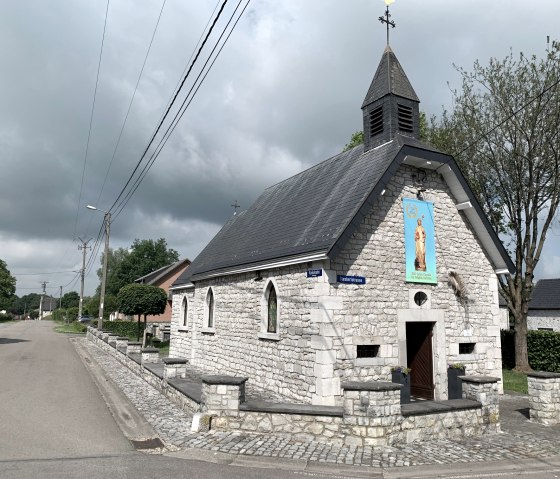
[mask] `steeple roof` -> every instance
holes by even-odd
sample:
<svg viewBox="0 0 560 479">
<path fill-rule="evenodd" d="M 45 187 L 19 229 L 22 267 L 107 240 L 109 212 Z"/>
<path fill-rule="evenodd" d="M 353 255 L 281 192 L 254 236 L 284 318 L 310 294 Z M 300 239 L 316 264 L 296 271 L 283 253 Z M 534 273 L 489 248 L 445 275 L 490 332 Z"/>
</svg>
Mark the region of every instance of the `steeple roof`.
<svg viewBox="0 0 560 479">
<path fill-rule="evenodd" d="M 387 45 L 376 72 L 363 103 L 362 108 L 387 95 L 391 94 L 414 101 L 420 102 L 413 88 L 404 71 L 391 48 Z"/>
</svg>

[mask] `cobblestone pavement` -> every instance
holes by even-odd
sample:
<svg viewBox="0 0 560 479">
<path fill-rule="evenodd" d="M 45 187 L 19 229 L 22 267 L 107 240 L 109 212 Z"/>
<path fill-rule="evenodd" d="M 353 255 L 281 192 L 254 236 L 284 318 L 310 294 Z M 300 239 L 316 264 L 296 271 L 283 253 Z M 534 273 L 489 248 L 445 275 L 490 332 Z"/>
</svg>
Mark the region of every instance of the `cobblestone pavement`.
<svg viewBox="0 0 560 479">
<path fill-rule="evenodd" d="M 560 427 L 543 427 L 530 422 L 526 418 L 528 404 L 526 396 L 505 396 L 501 403 L 502 426 L 503 434 L 458 440 L 443 440 L 405 445 L 397 447 L 358 447 L 299 441 L 292 437 L 269 434 L 253 434 L 234 432 L 220 432 L 194 433 L 190 431 L 191 417 L 159 392 L 115 359 L 86 339 L 78 339 L 113 381 L 152 425 L 169 450 L 197 448 L 230 454 L 305 460 L 325 463 L 382 467 L 465 463 L 472 462 L 529 459 L 542 459 L 558 455 L 560 448 Z"/>
</svg>

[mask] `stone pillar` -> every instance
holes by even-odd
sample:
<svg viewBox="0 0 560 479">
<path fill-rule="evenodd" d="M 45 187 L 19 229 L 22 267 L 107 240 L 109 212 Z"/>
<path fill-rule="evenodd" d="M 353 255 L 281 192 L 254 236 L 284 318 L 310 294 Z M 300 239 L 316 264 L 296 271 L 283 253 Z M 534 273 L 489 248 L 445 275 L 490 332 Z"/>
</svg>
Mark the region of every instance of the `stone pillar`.
<svg viewBox="0 0 560 479">
<path fill-rule="evenodd" d="M 560 373 L 544 372 L 535 371 L 527 375 L 528 379 L 528 390 L 530 406 L 530 419 L 536 422 L 546 425 L 555 425 L 560 424 Z"/>
<path fill-rule="evenodd" d="M 202 377 L 201 406 L 202 411 L 208 414 L 225 415 L 237 415 L 239 410 L 239 404 L 245 401 L 245 384 L 248 378 L 242 377 L 236 377 L 221 375 L 206 375 Z"/>
<path fill-rule="evenodd" d="M 400 395 L 401 384 L 377 381 L 370 382 L 347 382 L 342 384 L 343 394 L 343 431 L 345 435 L 345 444 L 351 446 L 379 446 L 392 444 L 396 433 L 403 419 L 401 412 Z"/>
<path fill-rule="evenodd" d="M 117 339 L 119 336 L 115 334 L 109 334 L 107 342 L 112 348 L 114 348 L 116 347 Z"/>
<path fill-rule="evenodd" d="M 126 354 L 126 349 L 128 344 L 129 338 L 127 337 L 117 337 L 116 340 L 115 349 L 122 353 Z M 119 351 L 119 349 L 119 348 L 123 346 L 124 346 L 124 351 Z"/>
<path fill-rule="evenodd" d="M 128 356 L 131 354 L 137 354 L 141 353 L 142 346 L 142 342 L 130 342 L 130 340 L 127 344 L 127 348 L 126 355 Z"/>
<path fill-rule="evenodd" d="M 500 378 L 487 376 L 458 376 L 462 381 L 463 398 L 477 401 L 481 403 L 482 407 L 482 423 L 485 428 L 485 433 L 495 433 L 500 432 L 499 411 L 499 384 Z"/>
<path fill-rule="evenodd" d="M 164 364 L 164 369 L 163 376 L 164 380 L 175 378 L 185 378 L 186 374 L 186 368 L 187 360 L 182 358 L 163 358 L 162 361 Z"/>
<path fill-rule="evenodd" d="M 149 347 L 147 348 L 141 348 L 141 364 L 143 364 L 149 362 L 158 362 L 159 360 L 159 350 L 156 348 Z"/>
</svg>

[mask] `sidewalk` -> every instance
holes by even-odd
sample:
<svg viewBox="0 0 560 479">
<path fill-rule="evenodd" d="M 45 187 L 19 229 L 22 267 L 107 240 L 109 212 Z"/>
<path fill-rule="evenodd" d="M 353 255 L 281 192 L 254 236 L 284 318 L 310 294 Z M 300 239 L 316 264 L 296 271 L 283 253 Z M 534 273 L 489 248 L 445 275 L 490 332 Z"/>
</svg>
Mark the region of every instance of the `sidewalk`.
<svg viewBox="0 0 560 479">
<path fill-rule="evenodd" d="M 191 458 L 195 458 L 192 453 L 193 448 L 200 451 L 200 459 L 209 455 L 219 456 L 223 454 L 298 461 L 320 465 L 334 464 L 352 466 L 368 466 L 378 468 L 405 466 L 437 465 L 491 461 L 510 461 L 532 459 L 540 460 L 557 456 L 560 452 L 560 426 L 546 427 L 528 421 L 528 400 L 525 395 L 504 396 L 500 403 L 502 434 L 456 440 L 445 440 L 382 448 L 337 446 L 315 442 L 303 442 L 294 437 L 273 435 L 264 431 L 255 434 L 232 432 L 220 432 L 194 433 L 190 431 L 191 417 L 159 392 L 112 357 L 84 338 L 79 338 L 80 345 L 85 348 L 106 374 L 125 395 L 152 426 L 166 446 L 166 452 L 179 456 L 183 453 Z"/>
</svg>

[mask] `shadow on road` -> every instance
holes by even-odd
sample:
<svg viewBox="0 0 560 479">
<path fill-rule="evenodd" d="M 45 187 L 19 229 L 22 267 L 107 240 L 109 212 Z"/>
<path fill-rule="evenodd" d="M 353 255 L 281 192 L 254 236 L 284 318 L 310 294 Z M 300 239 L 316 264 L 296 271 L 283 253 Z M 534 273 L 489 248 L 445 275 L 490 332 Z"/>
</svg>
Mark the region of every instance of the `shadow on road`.
<svg viewBox="0 0 560 479">
<path fill-rule="evenodd" d="M 20 343 L 23 342 L 29 342 L 29 340 L 20 339 L 12 338 L 4 338 L 0 337 L 0 344 Z"/>
</svg>

